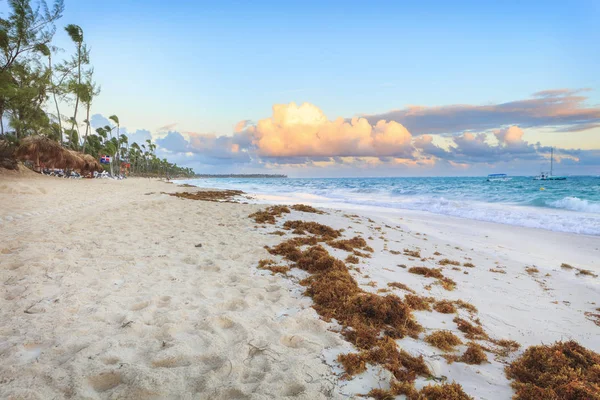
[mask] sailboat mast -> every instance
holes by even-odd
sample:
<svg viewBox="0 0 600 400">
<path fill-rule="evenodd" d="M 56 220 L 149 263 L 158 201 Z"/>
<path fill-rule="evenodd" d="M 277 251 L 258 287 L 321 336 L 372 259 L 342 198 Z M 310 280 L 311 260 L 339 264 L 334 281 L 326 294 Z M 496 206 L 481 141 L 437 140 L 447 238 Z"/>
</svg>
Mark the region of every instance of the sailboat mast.
<svg viewBox="0 0 600 400">
<path fill-rule="evenodd" d="M 550 174 L 552 177 L 553 171 L 553 146 L 551 149 L 551 167 Z"/>
</svg>

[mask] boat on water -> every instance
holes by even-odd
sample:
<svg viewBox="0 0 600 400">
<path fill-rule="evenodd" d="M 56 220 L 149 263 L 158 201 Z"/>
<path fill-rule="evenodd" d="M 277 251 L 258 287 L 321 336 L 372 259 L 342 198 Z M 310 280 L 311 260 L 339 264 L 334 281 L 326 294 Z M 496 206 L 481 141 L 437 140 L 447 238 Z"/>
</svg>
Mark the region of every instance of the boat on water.
<svg viewBox="0 0 600 400">
<path fill-rule="evenodd" d="M 554 176 L 553 173 L 553 148 L 551 148 L 551 157 L 550 172 L 541 172 L 539 176 L 534 177 L 534 180 L 551 181 L 567 180 L 566 179 L 566 177 L 562 176 Z"/>
<path fill-rule="evenodd" d="M 512 177 L 508 177 L 506 174 L 502 174 L 498 173 L 500 174 L 489 174 L 487 178 L 487 181 L 490 182 L 504 182 L 509 181 L 513 178 Z"/>
</svg>

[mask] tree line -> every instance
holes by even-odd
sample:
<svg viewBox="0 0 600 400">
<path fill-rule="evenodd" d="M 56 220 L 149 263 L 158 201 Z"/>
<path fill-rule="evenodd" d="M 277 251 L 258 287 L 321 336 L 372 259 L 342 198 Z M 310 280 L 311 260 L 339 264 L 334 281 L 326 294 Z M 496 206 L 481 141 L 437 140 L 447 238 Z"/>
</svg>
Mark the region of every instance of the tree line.
<svg viewBox="0 0 600 400">
<path fill-rule="evenodd" d="M 8 0 L 9 12 L 6 18 L 0 18 L 0 138 L 16 146 L 22 138 L 34 135 L 44 136 L 57 141 L 61 146 L 97 157 L 107 155 L 111 157 L 110 172 L 115 173 L 115 166 L 120 168 L 122 161 L 131 164 L 131 173 L 162 175 L 193 175 L 192 169 L 180 167 L 156 156 L 156 145 L 149 140 L 141 144 L 128 142 L 128 137 L 120 132 L 120 121 L 116 115 L 110 115 L 108 125 L 93 130 L 90 124 L 90 115 L 94 100 L 100 95 L 101 87 L 94 79 L 94 69 L 91 64 L 90 49 L 84 39 L 83 28 L 74 24 L 68 24 L 64 28 L 73 45 L 69 56 L 57 61 L 56 54 L 62 50 L 51 44 L 56 31 L 56 22 L 61 18 L 64 11 L 64 0 L 57 0 L 50 6 L 43 0 L 34 5 L 31 0 Z M 66 115 L 60 107 L 65 104 L 72 106 L 72 113 Z"/>
</svg>

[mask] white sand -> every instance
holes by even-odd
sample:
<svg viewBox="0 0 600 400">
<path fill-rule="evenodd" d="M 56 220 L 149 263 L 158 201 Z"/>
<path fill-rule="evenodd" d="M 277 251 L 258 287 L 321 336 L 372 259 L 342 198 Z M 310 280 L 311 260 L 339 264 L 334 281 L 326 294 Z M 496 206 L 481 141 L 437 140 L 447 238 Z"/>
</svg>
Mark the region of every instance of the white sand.
<svg viewBox="0 0 600 400">
<path fill-rule="evenodd" d="M 294 280 L 255 270 L 259 259 L 269 257 L 263 246 L 276 244 L 286 238 L 267 234 L 274 227 L 258 228 L 246 215 L 262 207 L 257 205 L 223 204 L 179 199 L 159 193 L 189 190 L 147 179 L 74 181 L 51 178 L 19 179 L 0 176 L 0 398 L 140 398 L 294 398 L 317 399 L 368 392 L 373 387 L 386 388 L 390 376 L 375 367 L 350 382 L 337 380 L 336 354 L 352 350 L 326 323 L 320 320 Z M 360 233 L 376 251 L 373 258 L 359 264 L 362 274 L 352 272 L 365 290 L 376 291 L 395 281 L 403 282 L 422 295 L 468 301 L 477 307 L 484 329 L 494 338 L 515 340 L 525 346 L 571 339 L 600 352 L 600 328 L 583 314 L 600 306 L 600 278 L 577 276 L 574 270 L 560 269 L 563 262 L 600 273 L 599 238 L 522 228 L 409 212 L 358 212 L 362 217 L 347 218 L 353 211 L 332 211 L 326 216 L 294 212 L 284 219 L 318 220 L 335 228 L 345 228 L 347 238 Z M 448 365 L 437 350 L 420 340 L 404 339 L 398 343 L 410 353 L 423 355 L 435 374 L 461 383 L 466 392 L 478 399 L 509 399 L 512 392 L 502 370 L 510 359 L 490 359 L 492 363 L 476 366 L 459 363 Z M 457 282 L 457 290 L 449 292 L 434 284 L 429 292 L 424 287 L 434 280 L 409 273 L 398 264 L 434 266 L 441 257 L 464 262 L 468 257 L 477 267 L 457 271 L 445 266 L 443 273 Z M 427 330 L 450 329 L 459 335 L 451 315 L 415 311 L 418 320 Z M 435 257 L 424 262 L 389 252 L 419 248 L 423 257 Z M 541 271 L 531 276 L 524 269 L 533 264 Z M 343 260 L 348 253 L 330 248 L 331 253 Z M 489 272 L 491 268 L 505 270 L 505 274 Z M 429 383 L 419 378 L 417 387 Z M 402 290 L 393 289 L 402 298 Z"/>
<path fill-rule="evenodd" d="M 0 386 L 0 399 L 31 399 L 68 398 L 87 399 L 116 398 L 139 399 L 197 398 L 205 399 L 284 398 L 317 399 L 335 396 L 335 378 L 321 359 L 323 348 L 341 343 L 336 334 L 328 332 L 306 300 L 288 290 L 288 283 L 279 277 L 255 275 L 255 265 L 267 253 L 261 246 L 278 242 L 278 238 L 259 233 L 247 215 L 259 206 L 181 200 L 158 193 L 185 189 L 148 179 L 76 181 L 42 177 L 28 180 L 0 179 Z"/>
</svg>

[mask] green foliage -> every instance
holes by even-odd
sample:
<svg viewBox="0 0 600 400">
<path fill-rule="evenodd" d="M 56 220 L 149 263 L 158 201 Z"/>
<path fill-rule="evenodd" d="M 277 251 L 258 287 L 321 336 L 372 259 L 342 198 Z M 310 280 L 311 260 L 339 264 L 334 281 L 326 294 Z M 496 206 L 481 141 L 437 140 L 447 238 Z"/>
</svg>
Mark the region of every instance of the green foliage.
<svg viewBox="0 0 600 400">
<path fill-rule="evenodd" d="M 83 32 L 81 28 L 77 25 L 73 24 L 69 24 L 64 28 L 67 33 L 73 42 L 80 45 L 83 43 Z"/>
<path fill-rule="evenodd" d="M 112 171 L 115 163 L 119 168 L 122 162 L 130 163 L 132 172 L 142 174 L 170 176 L 177 175 L 194 175 L 190 168 L 181 168 L 155 156 L 156 145 L 149 140 L 142 144 L 130 143 L 128 137 L 120 133 L 120 120 L 115 114 L 108 117 L 116 126 L 106 126 L 92 131 L 90 125 L 90 111 L 94 100 L 100 93 L 100 86 L 93 80 L 94 68 L 89 68 L 90 52 L 85 42 L 83 29 L 75 24 L 69 24 L 64 29 L 76 47 L 71 56 L 57 64 L 53 64 L 53 55 L 59 50 L 50 44 L 56 31 L 55 23 L 62 15 L 64 8 L 63 0 L 55 0 L 50 7 L 45 0 L 8 0 L 8 10 L 6 18 L 0 18 L 0 134 L 5 143 L 16 145 L 20 139 L 30 135 L 41 135 L 57 141 L 63 146 L 90 154 L 96 157 L 106 154 L 113 156 Z M 64 101 L 75 105 L 73 115 L 66 117 L 61 115 L 59 104 Z M 85 118 L 77 118 L 80 103 L 84 107 Z M 85 132 L 80 132 L 81 121 L 85 127 Z M 65 129 L 63 123 L 70 123 L 69 129 Z M 50 105 L 53 109 L 54 113 L 47 111 Z"/>
</svg>

